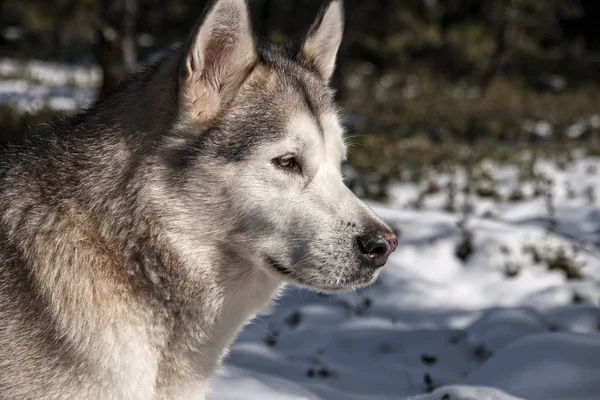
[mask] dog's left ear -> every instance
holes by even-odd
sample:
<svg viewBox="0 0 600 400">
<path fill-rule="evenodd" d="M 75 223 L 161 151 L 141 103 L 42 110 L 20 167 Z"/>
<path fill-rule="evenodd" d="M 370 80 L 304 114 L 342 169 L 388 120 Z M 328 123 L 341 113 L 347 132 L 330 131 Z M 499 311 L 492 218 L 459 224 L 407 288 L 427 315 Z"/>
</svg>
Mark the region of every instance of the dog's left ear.
<svg viewBox="0 0 600 400">
<path fill-rule="evenodd" d="M 189 119 L 209 120 L 217 115 L 224 105 L 233 99 L 257 59 L 248 9 L 246 0 L 213 0 L 196 26 L 183 50 L 179 68 L 179 104 L 180 114 Z"/>
<path fill-rule="evenodd" d="M 343 10 L 343 0 L 326 0 L 303 42 L 298 58 L 301 63 L 315 70 L 324 79 L 329 81 L 334 72 L 338 50 L 342 40 L 344 23 Z"/>
</svg>

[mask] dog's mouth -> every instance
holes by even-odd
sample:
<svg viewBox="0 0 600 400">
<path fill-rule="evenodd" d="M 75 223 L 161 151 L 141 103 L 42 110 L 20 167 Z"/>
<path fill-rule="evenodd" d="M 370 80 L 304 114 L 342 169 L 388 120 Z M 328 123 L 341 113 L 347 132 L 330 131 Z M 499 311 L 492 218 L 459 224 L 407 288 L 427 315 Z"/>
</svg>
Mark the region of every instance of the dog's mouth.
<svg viewBox="0 0 600 400">
<path fill-rule="evenodd" d="M 301 287 L 326 293 L 334 293 L 345 292 L 368 286 L 374 282 L 379 274 L 375 273 L 369 273 L 364 269 L 359 269 L 344 279 L 335 279 L 335 284 L 325 277 L 323 280 L 310 281 L 305 279 L 300 275 L 293 272 L 293 270 L 282 263 L 271 257 L 266 257 L 266 263 L 269 269 L 277 275 L 283 280 Z"/>
</svg>

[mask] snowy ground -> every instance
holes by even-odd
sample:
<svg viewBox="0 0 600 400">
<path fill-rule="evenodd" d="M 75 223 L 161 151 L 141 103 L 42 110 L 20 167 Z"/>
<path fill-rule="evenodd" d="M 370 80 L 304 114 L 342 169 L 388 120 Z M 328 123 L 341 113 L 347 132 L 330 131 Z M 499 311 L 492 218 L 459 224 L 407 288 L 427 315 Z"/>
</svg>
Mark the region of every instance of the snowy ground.
<svg viewBox="0 0 600 400">
<path fill-rule="evenodd" d="M 22 61 L 6 58 L 0 58 L 0 105 L 8 105 L 24 113 L 36 113 L 42 110 L 50 110 L 58 112 L 72 112 L 78 110 L 94 101 L 96 90 L 101 80 L 101 70 L 96 66 L 71 65 L 34 60 Z"/>
<path fill-rule="evenodd" d="M 212 400 L 256 399 L 320 399 L 343 400 L 361 399 L 480 400 L 591 400 L 600 398 L 600 254 L 600 209 L 595 203 L 594 189 L 600 187 L 599 159 L 586 158 L 558 168 L 553 162 L 538 162 L 531 166 L 533 177 L 523 178 L 522 167 L 483 165 L 485 179 L 473 186 L 493 183 L 498 199 L 488 199 L 489 194 L 467 196 L 473 213 L 462 229 L 457 226 L 463 214 L 448 212 L 447 181 L 458 187 L 465 181 L 464 171 L 453 176 L 433 176 L 428 179 L 442 189 L 423 198 L 418 210 L 411 209 L 423 188 L 407 184 L 394 186 L 392 205 L 373 205 L 376 211 L 401 234 L 400 244 L 375 287 L 357 293 L 325 297 L 291 287 L 270 312 L 261 315 L 241 333 L 213 389 Z M 456 254 L 458 249 L 465 249 L 464 242 L 471 242 L 472 252 L 463 262 Z M 536 179 L 544 182 L 546 192 L 535 194 Z M 458 192 L 454 200 L 457 204 L 465 202 L 464 195 Z M 520 190 L 525 198 L 513 195 Z"/>
</svg>

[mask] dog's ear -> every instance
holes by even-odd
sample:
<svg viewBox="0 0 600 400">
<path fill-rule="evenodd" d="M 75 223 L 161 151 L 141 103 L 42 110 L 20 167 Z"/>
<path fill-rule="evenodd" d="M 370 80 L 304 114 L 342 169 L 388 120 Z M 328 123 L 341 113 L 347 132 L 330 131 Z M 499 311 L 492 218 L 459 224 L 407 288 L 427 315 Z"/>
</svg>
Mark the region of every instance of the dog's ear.
<svg viewBox="0 0 600 400">
<path fill-rule="evenodd" d="M 257 58 L 246 0 L 215 0 L 207 8 L 194 29 L 184 48 L 179 68 L 179 111 L 182 116 L 192 119 L 208 120 L 216 116 L 222 107 L 230 101 L 246 78 Z"/>
<path fill-rule="evenodd" d="M 301 48 L 299 55 L 299 61 L 305 65 L 316 70 L 324 79 L 328 81 L 334 73 L 337 54 L 342 39 L 344 23 L 343 10 L 343 0 L 326 0 L 303 42 Z"/>
</svg>

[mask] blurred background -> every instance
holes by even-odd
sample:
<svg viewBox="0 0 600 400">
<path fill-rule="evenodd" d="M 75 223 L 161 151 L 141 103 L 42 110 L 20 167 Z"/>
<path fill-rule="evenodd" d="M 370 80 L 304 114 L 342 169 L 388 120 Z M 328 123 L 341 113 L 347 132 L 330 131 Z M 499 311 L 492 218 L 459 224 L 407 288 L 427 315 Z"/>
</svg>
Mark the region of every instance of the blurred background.
<svg viewBox="0 0 600 400">
<path fill-rule="evenodd" d="M 570 146 L 584 145 L 588 151 L 594 151 L 600 127 L 599 95 L 600 73 L 600 37 L 594 26 L 600 18 L 600 2 L 593 0 L 346 0 L 347 27 L 335 83 L 355 145 L 350 165 L 360 172 L 376 173 L 382 190 L 368 191 L 367 197 L 385 197 L 386 181 L 391 178 L 409 178 L 408 174 L 418 174 L 423 166 L 453 165 L 484 157 L 508 157 L 520 149 L 540 148 L 546 151 L 561 151 Z M 186 35 L 207 1 L 171 0 L 0 0 L 0 140 L 4 143 L 34 130 L 38 123 L 50 120 L 57 114 L 69 114 L 111 91 L 124 73 L 128 73 Z M 250 0 L 257 35 L 278 42 L 300 36 L 315 16 L 320 0 Z"/>
</svg>

